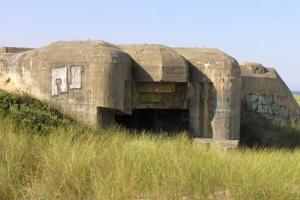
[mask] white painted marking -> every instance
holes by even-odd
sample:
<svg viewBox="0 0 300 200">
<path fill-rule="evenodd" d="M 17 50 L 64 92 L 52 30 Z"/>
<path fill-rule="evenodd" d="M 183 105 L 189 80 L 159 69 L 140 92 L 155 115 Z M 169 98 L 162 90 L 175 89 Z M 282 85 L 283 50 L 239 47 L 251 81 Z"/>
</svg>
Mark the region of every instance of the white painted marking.
<svg viewBox="0 0 300 200">
<path fill-rule="evenodd" d="M 60 93 L 64 93 L 68 92 L 67 74 L 67 67 L 64 67 L 60 68 L 53 68 L 52 71 L 52 96 L 59 95 Z"/>
<path fill-rule="evenodd" d="M 83 68 L 80 66 L 72 66 L 71 69 L 71 80 L 70 89 L 81 89 L 82 85 L 82 80 L 81 75 L 82 77 Z"/>
</svg>

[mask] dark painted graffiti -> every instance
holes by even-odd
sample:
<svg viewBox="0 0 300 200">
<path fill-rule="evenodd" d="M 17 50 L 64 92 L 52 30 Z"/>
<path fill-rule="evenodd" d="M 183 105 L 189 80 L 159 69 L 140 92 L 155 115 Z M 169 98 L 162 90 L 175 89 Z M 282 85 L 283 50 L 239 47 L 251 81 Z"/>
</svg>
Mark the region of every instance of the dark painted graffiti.
<svg viewBox="0 0 300 200">
<path fill-rule="evenodd" d="M 263 95 L 251 94 L 247 94 L 244 98 L 245 106 L 245 110 L 248 112 L 252 112 L 262 114 L 275 116 L 279 116 L 284 118 L 288 118 L 289 114 L 289 109 L 284 105 L 278 105 L 275 100 L 274 95 L 267 95 L 261 94 Z"/>
</svg>

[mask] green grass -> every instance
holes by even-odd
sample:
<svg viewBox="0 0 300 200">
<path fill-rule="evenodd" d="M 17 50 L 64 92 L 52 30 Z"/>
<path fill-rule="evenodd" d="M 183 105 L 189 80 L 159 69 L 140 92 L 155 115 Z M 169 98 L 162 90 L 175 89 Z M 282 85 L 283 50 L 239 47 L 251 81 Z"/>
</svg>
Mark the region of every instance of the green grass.
<svg viewBox="0 0 300 200">
<path fill-rule="evenodd" d="M 58 127 L 71 125 L 72 120 L 65 117 L 57 110 L 53 108 L 50 104 L 45 103 L 35 99 L 25 94 L 19 95 L 21 94 L 8 93 L 4 91 L 0 90 L 0 117 L 4 118 L 8 118 L 21 128 L 27 127 L 33 130 L 37 133 L 41 133 L 44 134 L 48 132 L 52 129 Z"/>
<path fill-rule="evenodd" d="M 193 146 L 192 142 L 185 134 L 169 137 L 162 135 L 153 135 L 142 132 L 135 134 L 119 127 L 115 127 L 97 131 L 75 125 L 49 106 L 38 104 L 33 108 L 43 117 L 41 121 L 33 116 L 28 116 L 29 121 L 16 118 L 15 111 L 27 114 L 27 110 L 20 106 L 15 109 L 2 109 L 0 117 L 0 199 L 124 199 L 255 199 L 300 199 L 300 149 L 279 149 L 273 148 L 255 149 L 243 148 L 225 152 L 215 147 Z M 6 93 L 6 101 L 2 101 L 13 108 L 16 103 L 9 103 L 12 96 Z M 24 105 L 22 95 L 18 105 Z M 47 125 L 47 118 L 54 120 Z M 29 101 L 40 102 L 35 100 Z"/>
</svg>

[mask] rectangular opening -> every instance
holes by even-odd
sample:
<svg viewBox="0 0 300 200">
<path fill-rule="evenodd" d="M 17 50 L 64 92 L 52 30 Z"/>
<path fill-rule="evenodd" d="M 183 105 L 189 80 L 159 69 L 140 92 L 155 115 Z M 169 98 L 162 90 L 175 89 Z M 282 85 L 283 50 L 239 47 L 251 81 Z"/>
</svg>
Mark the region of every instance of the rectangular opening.
<svg viewBox="0 0 300 200">
<path fill-rule="evenodd" d="M 97 118 L 98 126 L 100 127 L 104 127 L 104 128 L 109 126 L 113 124 L 115 120 L 115 115 L 113 111 L 111 110 L 106 108 L 98 107 L 97 110 Z"/>
<path fill-rule="evenodd" d="M 156 132 L 161 131 L 169 133 L 174 133 L 184 131 L 188 131 L 189 125 L 189 115 L 188 110 L 176 109 L 134 109 L 132 115 L 115 115 L 115 122 L 121 125 L 130 129 L 144 130 L 148 130 Z"/>
</svg>

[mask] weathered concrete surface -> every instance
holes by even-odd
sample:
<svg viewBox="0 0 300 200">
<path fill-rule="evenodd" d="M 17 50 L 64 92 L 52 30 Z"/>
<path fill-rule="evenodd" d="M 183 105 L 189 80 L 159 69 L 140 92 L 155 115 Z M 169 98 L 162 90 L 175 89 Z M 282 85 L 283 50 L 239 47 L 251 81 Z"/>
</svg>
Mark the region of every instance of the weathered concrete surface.
<svg viewBox="0 0 300 200">
<path fill-rule="evenodd" d="M 187 103 L 188 99 L 187 95 L 188 91 L 189 73 L 189 66 L 186 60 L 173 49 L 163 45 L 153 44 L 154 45 L 147 44 L 143 45 L 121 45 L 120 48 L 129 54 L 134 61 L 134 65 L 133 70 L 134 70 L 133 101 L 133 107 L 136 109 L 143 109 L 147 108 L 156 109 L 188 109 Z"/>
<path fill-rule="evenodd" d="M 193 146 L 196 147 L 204 147 L 208 148 L 212 146 L 216 147 L 220 148 L 219 147 L 223 150 L 225 150 L 236 149 L 239 145 L 239 140 L 224 140 L 214 139 L 216 140 L 205 138 L 196 138 L 198 139 L 193 139 Z"/>
<path fill-rule="evenodd" d="M 25 92 L 43 100 L 48 100 L 58 107 L 62 112 L 81 122 L 94 126 L 98 124 L 97 119 L 97 107 L 105 108 L 117 112 L 131 113 L 131 98 L 132 62 L 128 55 L 115 46 L 105 42 L 99 41 L 79 41 L 61 42 L 52 43 L 42 48 L 14 54 L 10 53 L 4 53 L 0 54 L 1 72 L 3 77 L 8 77 L 4 82 L 12 82 L 15 88 L 20 91 Z M 6 90 L 4 83 L 0 86 Z"/>
<path fill-rule="evenodd" d="M 146 44 L 144 45 L 121 45 L 120 48 L 130 55 L 134 61 L 134 73 L 135 81 L 140 82 L 188 82 L 188 65 L 186 61 L 174 50 L 166 46 L 157 44 L 151 45 Z"/>
<path fill-rule="evenodd" d="M 37 49 L 10 47 L 0 47 L 0 89 L 11 91 L 25 92 L 39 99 L 49 101 L 67 115 L 85 124 L 100 127 L 105 127 L 115 122 L 127 125 L 134 128 L 152 128 L 174 130 L 188 130 L 191 136 L 195 138 L 208 138 L 203 141 L 211 141 L 215 144 L 230 148 L 237 146 L 240 138 L 240 121 L 251 126 L 263 126 L 266 122 L 273 125 L 291 125 L 299 123 L 299 108 L 291 93 L 274 69 L 266 68 L 260 64 L 252 63 L 244 63 L 240 65 L 234 58 L 216 49 L 186 48 L 178 48 L 174 49 L 161 45 L 123 45 L 119 47 L 102 41 L 62 41 L 52 43 L 44 47 Z"/>
<path fill-rule="evenodd" d="M 6 47 L 0 46 L 0 53 L 19 53 L 31 50 L 33 50 L 33 48 L 29 48 L 15 47 Z"/>
<path fill-rule="evenodd" d="M 176 49 L 180 54 L 190 62 L 190 80 L 192 88 L 192 92 L 190 100 L 190 128 L 193 135 L 197 137 L 211 137 L 215 139 L 219 139 L 238 140 L 240 133 L 240 107 L 241 85 L 240 68 L 238 63 L 235 59 L 216 49 L 184 48 Z"/>
<path fill-rule="evenodd" d="M 241 119 L 243 124 L 252 125 L 262 127 L 266 126 L 266 123 L 276 126 L 287 125 L 294 125 L 300 122 L 299 120 L 300 116 L 300 109 L 292 94 L 286 85 L 278 74 L 275 69 L 271 68 L 267 68 L 262 65 L 257 63 L 244 62 L 240 63 L 242 74 L 242 117 Z"/>
</svg>

